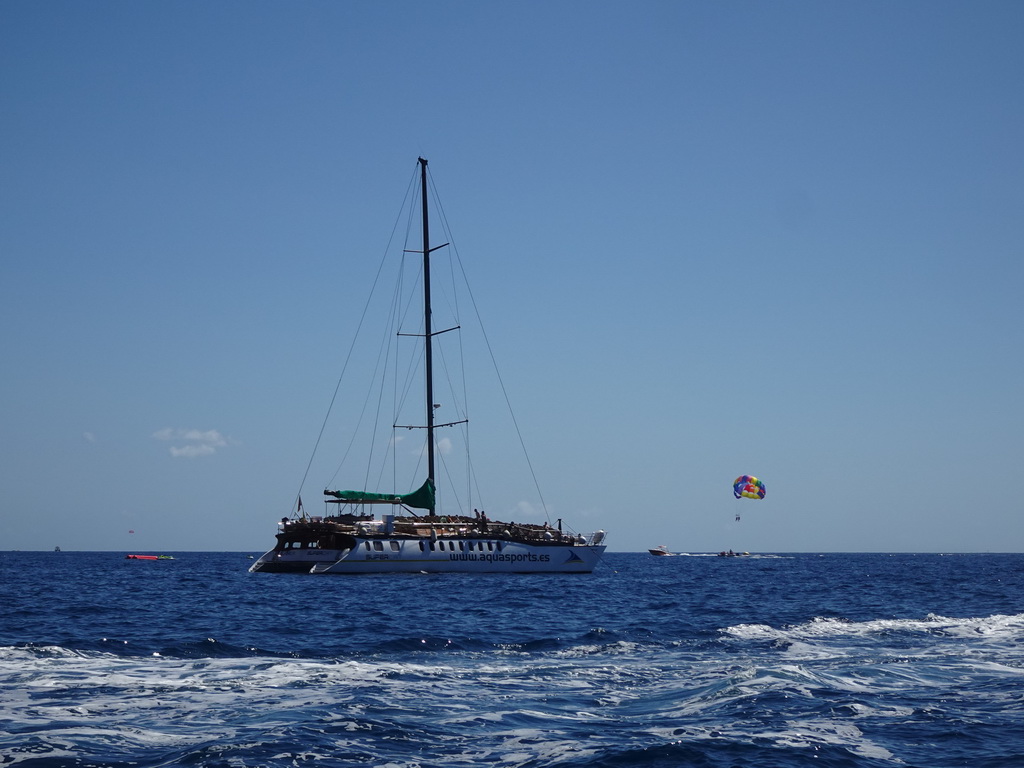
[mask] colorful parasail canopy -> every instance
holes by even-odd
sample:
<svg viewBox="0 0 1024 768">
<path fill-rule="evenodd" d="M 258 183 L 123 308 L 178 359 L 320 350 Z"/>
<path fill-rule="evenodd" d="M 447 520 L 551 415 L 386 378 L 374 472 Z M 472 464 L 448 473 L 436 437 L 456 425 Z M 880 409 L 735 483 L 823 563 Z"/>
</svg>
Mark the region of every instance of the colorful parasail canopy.
<svg viewBox="0 0 1024 768">
<path fill-rule="evenodd" d="M 735 480 L 733 488 L 736 499 L 745 498 L 759 500 L 764 498 L 766 493 L 766 488 L 763 482 L 754 476 L 747 475 L 742 475 Z"/>
</svg>

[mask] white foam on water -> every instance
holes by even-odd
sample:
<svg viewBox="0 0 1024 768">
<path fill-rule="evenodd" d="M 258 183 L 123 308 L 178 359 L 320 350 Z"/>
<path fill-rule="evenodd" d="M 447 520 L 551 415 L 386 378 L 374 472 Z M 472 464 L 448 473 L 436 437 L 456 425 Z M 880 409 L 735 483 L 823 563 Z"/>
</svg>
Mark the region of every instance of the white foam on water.
<svg viewBox="0 0 1024 768">
<path fill-rule="evenodd" d="M 422 680 L 451 679 L 451 667 L 411 664 L 265 659 L 175 659 L 163 657 L 127 658 L 104 653 L 79 653 L 57 648 L 36 649 L 4 648 L 0 650 L 0 724 L 0 741 L 18 731 L 22 743 L 30 733 L 49 744 L 48 757 L 60 752 L 62 744 L 120 744 L 123 748 L 186 747 L 210 741 L 230 742 L 251 726 L 251 714 L 259 711 L 262 727 L 285 724 L 297 718 L 292 712 L 320 711 L 327 690 L 338 707 L 358 696 L 361 689 L 371 688 L 399 711 L 404 703 L 417 707 L 423 696 Z M 349 707 L 348 716 L 358 715 L 363 703 Z M 462 701 L 451 703 L 456 709 L 466 706 Z"/>
<path fill-rule="evenodd" d="M 857 725 L 821 718 L 788 721 L 777 726 L 766 728 L 763 723 L 749 723 L 738 721 L 710 728 L 706 727 L 687 725 L 680 727 L 660 727 L 649 730 L 654 737 L 667 744 L 679 743 L 724 742 L 751 744 L 764 748 L 772 746 L 782 748 L 807 750 L 809 759 L 817 756 L 812 753 L 825 746 L 839 747 L 858 757 L 890 762 L 896 765 L 902 765 L 903 761 L 888 749 L 869 739 Z"/>
<path fill-rule="evenodd" d="M 607 644 L 583 644 L 554 652 L 555 658 L 578 658 L 597 654 L 606 655 L 624 655 L 631 656 L 640 650 L 639 643 L 628 641 L 618 641 Z"/>
<path fill-rule="evenodd" d="M 59 745 L 49 745 L 44 754 L 46 759 L 57 764 L 74 765 L 76 759 L 80 757 L 80 750 Z M 38 761 L 44 753 L 34 750 L 28 749 L 23 751 L 15 750 L 4 750 L 2 754 L 5 766 L 15 766 L 23 762 Z"/>
<path fill-rule="evenodd" d="M 427 654 L 414 663 L 358 659 L 124 657 L 100 652 L 81 653 L 59 648 L 0 648 L 0 748 L 16 738 L 38 738 L 48 746 L 47 758 L 101 744 L 109 754 L 147 748 L 212 749 L 219 744 L 259 753 L 279 735 L 293 741 L 297 732 L 319 734 L 334 750 L 373 750 L 381 764 L 403 764 L 400 750 L 421 740 L 427 750 L 422 760 L 454 765 L 578 762 L 613 747 L 613 735 L 631 723 L 657 743 L 725 737 L 746 744 L 766 739 L 790 750 L 835 745 L 863 758 L 899 763 L 886 746 L 862 734 L 888 720 L 906 720 L 916 711 L 907 698 L 926 699 L 956 682 L 960 701 L 1020 707 L 1013 681 L 1024 678 L 1020 638 L 1024 615 L 961 619 L 936 616 L 923 619 L 858 622 L 821 619 L 779 629 L 759 624 L 742 624 L 722 630 L 729 650 L 682 645 L 656 648 L 633 643 L 585 644 L 541 655 L 522 652 Z M 327 750 L 314 737 L 302 753 L 304 760 Z M 381 752 L 381 730 L 405 734 Z M 1010 683 L 993 687 L 973 684 L 981 678 Z M 237 751 L 228 751 L 220 762 L 228 765 Z"/>
<path fill-rule="evenodd" d="M 861 622 L 854 622 L 836 618 L 820 617 L 796 626 L 780 629 L 760 624 L 742 624 L 729 627 L 723 630 L 724 634 L 743 639 L 793 639 L 802 640 L 827 637 L 865 637 L 882 633 L 943 634 L 956 637 L 989 638 L 1024 640 L 1024 614 L 1012 615 L 1000 615 L 972 618 L 952 618 L 930 614 L 925 619 L 880 619 Z"/>
<path fill-rule="evenodd" d="M 774 732 L 759 731 L 758 737 L 773 740 L 778 746 L 804 748 L 812 748 L 823 745 L 838 746 L 860 757 L 891 761 L 901 763 L 889 750 L 868 740 L 860 728 L 852 724 L 827 720 L 808 719 L 787 722 L 787 729 Z"/>
</svg>

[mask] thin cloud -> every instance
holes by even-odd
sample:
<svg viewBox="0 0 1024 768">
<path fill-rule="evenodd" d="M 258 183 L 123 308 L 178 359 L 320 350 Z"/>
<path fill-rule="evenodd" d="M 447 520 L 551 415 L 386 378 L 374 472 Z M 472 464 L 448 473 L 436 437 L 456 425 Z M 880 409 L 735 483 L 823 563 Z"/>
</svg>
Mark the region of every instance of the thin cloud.
<svg viewBox="0 0 1024 768">
<path fill-rule="evenodd" d="M 158 440 L 175 442 L 176 444 L 169 447 L 169 452 L 172 457 L 192 458 L 214 454 L 218 449 L 228 445 L 229 441 L 217 430 L 205 430 L 173 428 L 167 427 L 153 433 L 152 437 Z"/>
<path fill-rule="evenodd" d="M 192 458 L 200 456 L 215 454 L 216 448 L 208 444 L 194 444 L 180 447 L 173 446 L 169 448 L 170 455 L 174 457 L 181 457 Z"/>
<path fill-rule="evenodd" d="M 520 518 L 528 518 L 543 517 L 544 515 L 543 510 L 526 500 L 521 500 L 516 505 L 516 515 Z"/>
<path fill-rule="evenodd" d="M 446 437 L 436 441 L 437 451 L 439 455 L 448 455 L 452 453 L 453 445 L 451 439 Z M 427 448 L 426 443 L 422 443 L 416 450 L 410 452 L 412 455 L 425 456 Z"/>
</svg>

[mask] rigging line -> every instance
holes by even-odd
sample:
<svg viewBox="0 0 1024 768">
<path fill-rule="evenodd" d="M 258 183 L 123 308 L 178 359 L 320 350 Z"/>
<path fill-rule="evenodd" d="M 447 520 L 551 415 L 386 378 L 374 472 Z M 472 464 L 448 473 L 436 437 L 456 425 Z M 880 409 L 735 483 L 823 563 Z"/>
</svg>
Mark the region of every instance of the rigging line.
<svg viewBox="0 0 1024 768">
<path fill-rule="evenodd" d="M 376 406 L 373 422 L 374 426 L 371 432 L 370 448 L 367 458 L 366 468 L 364 476 L 364 488 L 368 488 L 370 475 L 374 458 L 373 458 L 375 443 L 374 437 L 377 433 L 377 428 L 380 423 L 380 416 L 385 393 L 385 383 L 388 377 L 388 362 L 391 358 L 393 336 L 393 324 L 386 328 L 381 344 L 382 352 L 378 354 L 378 363 L 371 381 L 372 388 L 380 375 L 380 385 L 378 389 Z M 400 284 L 393 298 L 391 317 L 396 318 L 394 308 L 397 304 L 400 294 Z M 379 482 L 386 464 L 386 460 L 382 463 L 378 478 Z"/>
<path fill-rule="evenodd" d="M 435 206 L 439 217 L 458 266 L 478 323 L 504 398 L 526 461 L 546 519 L 550 524 L 550 515 L 548 511 L 520 428 L 503 380 L 480 313 L 453 235 L 450 230 L 445 212 L 435 188 L 434 190 Z M 433 180 L 432 173 L 427 174 L 433 189 Z"/>
<path fill-rule="evenodd" d="M 355 443 L 365 416 L 370 398 L 370 392 L 367 392 L 367 396 L 363 399 L 363 405 L 357 419 L 355 428 L 351 430 L 351 436 L 340 461 L 335 471 L 329 480 L 330 484 L 334 484 L 341 472 Z M 371 391 L 373 382 L 376 376 L 371 379 Z M 370 455 L 372 456 L 372 440 L 371 443 L 371 451 Z"/>
<path fill-rule="evenodd" d="M 392 476 L 391 486 L 397 489 L 399 485 L 398 471 L 399 467 L 397 429 L 400 414 L 404 410 L 424 364 L 425 349 L 418 345 L 415 353 L 409 356 L 407 364 L 401 351 L 402 345 L 395 342 L 392 390 L 393 397 L 390 427 L 391 440 L 390 445 Z M 395 339 L 402 336 L 423 336 L 417 333 L 404 333 L 401 328 L 407 323 L 409 315 L 415 310 L 415 298 L 423 278 L 422 263 L 418 260 L 409 261 L 413 252 L 406 247 L 401 254 L 401 268 L 399 272 L 399 284 L 392 307 L 392 320 L 387 332 Z M 404 245 L 408 245 L 418 197 L 414 193 L 414 200 L 410 206 Z M 419 471 L 422 464 L 422 449 L 413 474 L 407 481 L 410 492 L 419 486 Z M 406 276 L 416 270 L 411 288 L 405 288 Z M 382 464 L 377 479 L 379 483 L 387 467 Z M 380 423 L 379 411 L 375 424 Z"/>
<path fill-rule="evenodd" d="M 399 386 L 399 367 L 401 363 L 399 344 L 395 343 L 393 347 L 394 351 L 394 364 L 392 368 L 393 381 L 391 386 L 392 398 L 392 409 L 390 425 L 390 443 L 392 478 L 391 487 L 398 489 L 398 452 L 397 425 L 398 417 L 408 398 L 411 389 L 416 380 L 416 374 L 420 369 L 423 359 L 423 350 L 419 352 L 416 362 L 410 364 L 404 373 L 404 384 Z M 412 475 L 407 481 L 409 493 L 419 487 L 419 467 L 423 459 L 419 459 Z M 389 329 L 389 334 L 392 340 L 403 334 L 394 332 L 397 325 L 393 322 Z M 374 423 L 380 425 L 380 405 L 383 401 L 383 382 L 380 401 Z M 382 463 L 377 479 L 379 484 L 388 466 Z M 397 307 L 399 303 L 397 294 L 393 321 L 398 319 Z"/>
<path fill-rule="evenodd" d="M 404 408 L 412 388 L 418 381 L 417 376 L 421 365 L 425 364 L 425 350 L 422 346 L 418 346 L 414 364 L 413 355 L 408 356 L 408 367 L 405 371 L 405 381 L 400 390 L 397 386 L 397 352 L 396 356 L 396 400 L 393 413 L 393 424 L 397 423 L 399 412 Z M 413 295 L 421 286 L 422 268 L 409 292 L 409 297 L 406 301 L 406 306 L 400 319 L 396 316 L 397 322 L 394 327 L 398 328 L 398 335 L 414 336 L 422 339 L 422 333 L 403 333 L 401 329 L 407 321 L 407 317 L 412 308 L 411 305 L 414 300 Z M 407 260 L 407 254 L 403 254 L 403 268 Z M 397 397 L 400 391 L 401 396 Z"/>
<path fill-rule="evenodd" d="M 405 286 L 407 274 L 413 270 L 408 269 L 409 259 L 409 249 L 403 249 L 399 259 L 398 278 L 392 300 L 389 323 L 384 333 L 387 338 L 386 349 L 394 351 L 393 380 L 391 384 L 392 402 L 391 407 L 392 415 L 390 423 L 390 461 L 392 473 L 390 487 L 398 489 L 398 444 L 395 426 L 398 414 L 404 407 L 416 378 L 416 373 L 422 363 L 423 351 L 419 353 L 419 363 L 410 365 L 404 372 L 405 382 L 399 387 L 399 366 L 401 362 L 401 351 L 397 339 L 403 335 L 401 329 L 413 307 L 416 288 L 421 285 L 422 264 L 407 295 Z M 386 363 L 378 395 L 378 405 L 375 414 L 373 435 L 377 434 L 380 423 L 388 363 Z M 376 486 L 369 481 L 373 461 L 371 455 L 367 461 L 365 487 L 380 487 L 388 462 L 383 460 L 377 473 Z M 408 245 L 418 198 L 414 190 L 412 203 L 408 207 L 404 244 Z M 410 491 L 418 487 L 416 473 L 408 482 Z M 413 190 L 419 189 L 417 185 L 413 184 Z"/>
<path fill-rule="evenodd" d="M 423 253 L 411 248 L 414 226 L 421 201 L 421 186 L 419 182 L 420 166 L 417 162 L 416 172 L 411 183 L 411 202 L 408 208 L 401 260 L 403 281 L 407 273 L 415 273 L 411 286 L 403 291 L 406 298 L 402 310 L 396 304 L 395 327 L 398 336 L 406 335 L 417 336 L 415 332 L 406 334 L 401 330 L 406 326 L 409 317 L 416 309 L 416 297 L 421 294 L 423 282 L 425 278 L 422 258 L 414 259 L 412 268 L 407 266 L 412 254 Z M 397 426 L 400 413 L 405 407 L 417 379 L 417 374 L 425 364 L 426 348 L 420 347 L 415 355 L 410 355 L 407 363 L 400 359 L 401 345 L 395 344 L 395 374 L 391 429 L 393 452 L 393 487 L 398 488 L 398 475 Z M 411 480 L 410 489 L 416 489 L 425 451 L 420 449 Z M 406 365 L 403 385 L 399 387 L 399 363 Z"/>
<path fill-rule="evenodd" d="M 455 413 L 454 419 L 468 419 L 468 415 L 461 400 L 462 395 L 456 389 L 453 384 L 451 370 L 444 349 L 444 345 L 438 345 L 435 351 L 440 360 L 440 366 L 443 370 L 444 374 L 444 379 L 448 386 L 448 391 L 453 400 L 452 408 Z M 465 383 L 464 362 L 460 357 L 460 363 L 463 363 L 463 383 Z M 461 333 L 459 333 L 460 345 L 461 352 Z"/>
<path fill-rule="evenodd" d="M 448 487 L 455 501 L 455 514 L 468 514 L 468 508 L 462 506 L 458 491 L 454 489 L 456 488 L 453 477 L 442 452 L 438 450 L 437 456 L 445 475 L 448 480 Z M 445 514 L 454 514 L 453 513 L 449 512 Z"/>
<path fill-rule="evenodd" d="M 479 310 L 454 238 L 449 226 L 440 197 L 433 183 L 433 174 L 428 170 L 428 179 L 434 194 L 435 208 L 444 230 L 458 266 L 472 307 L 478 323 L 496 375 L 526 461 L 546 519 L 550 525 L 550 516 L 520 428 L 502 377 Z M 467 433 L 467 455 L 468 453 L 468 431 Z M 474 474 L 473 482 L 478 481 Z"/>
<path fill-rule="evenodd" d="M 462 343 L 462 332 L 456 334 L 459 340 L 459 356 L 462 378 L 462 388 L 461 392 L 454 386 L 451 373 L 452 369 L 445 354 L 445 345 L 439 342 L 435 348 L 435 353 L 439 358 L 439 362 L 444 374 L 444 378 L 447 383 L 449 392 L 454 401 L 453 408 L 458 414 L 456 418 L 467 418 L 466 408 L 463 404 L 466 398 L 466 386 L 464 357 Z M 457 294 L 453 294 L 456 300 L 454 308 L 449 300 L 448 305 L 454 316 L 454 326 L 444 331 L 434 331 L 432 336 L 439 337 L 446 335 L 448 331 L 459 330 L 461 326 L 457 303 Z M 449 278 L 454 286 L 454 271 L 449 257 Z M 422 268 L 417 275 L 415 287 L 419 288 L 422 274 Z M 410 377 L 419 370 L 419 367 L 410 371 Z M 444 288 L 443 284 L 434 283 L 435 287 Z M 408 333 L 412 336 L 422 336 L 422 334 Z M 404 399 L 400 405 L 404 407 Z M 411 290 L 409 296 L 414 296 Z M 405 324 L 403 315 L 403 325 Z M 406 312 L 411 311 L 407 308 Z"/>
<path fill-rule="evenodd" d="M 444 210 L 440 195 L 433 181 L 432 173 L 428 168 L 428 182 L 433 193 L 431 198 L 433 205 L 434 212 L 439 220 L 444 237 L 445 244 L 431 249 L 439 250 L 452 244 L 453 239 Z M 454 318 L 454 324 L 458 326 L 461 322 L 461 313 L 459 308 L 458 293 L 454 288 L 456 284 L 454 279 L 455 275 L 450 255 L 448 259 L 450 284 L 440 283 L 437 287 L 443 290 L 443 297 Z M 453 289 L 451 294 L 444 290 L 450 285 Z"/>
<path fill-rule="evenodd" d="M 406 255 L 404 249 L 399 255 L 399 271 L 395 302 L 392 308 L 393 316 L 389 332 L 394 333 L 396 325 L 399 333 L 401 329 L 401 297 L 404 290 Z M 394 425 L 396 421 L 392 417 L 389 435 L 389 448 L 391 472 L 391 478 L 390 487 L 397 490 L 398 464 L 398 438 Z M 391 409 L 393 415 L 400 399 L 398 386 L 399 374 L 399 363 L 401 352 L 400 339 L 396 336 L 394 340 L 394 364 L 392 372 L 391 393 Z M 407 219 L 405 238 L 403 244 L 408 242 L 411 219 L 411 209 L 415 207 L 415 198 L 410 204 L 410 214 Z M 380 469 L 379 477 L 383 478 L 387 467 L 383 464 Z"/>
<path fill-rule="evenodd" d="M 409 182 L 402 205 L 396 218 L 393 228 L 366 301 L 344 363 L 316 441 L 302 478 L 296 500 L 300 497 L 325 430 L 328 421 L 350 361 L 363 324 L 366 318 L 372 298 L 386 262 L 388 254 L 404 210 L 410 198 L 411 190 L 415 187 L 416 171 L 414 171 Z"/>
<path fill-rule="evenodd" d="M 409 314 L 420 308 L 416 306 L 417 294 L 422 291 L 420 287 L 424 278 L 422 259 L 416 259 L 413 264 L 417 271 L 415 279 L 408 290 L 405 306 L 397 323 L 399 329 L 407 326 Z M 401 269 L 403 277 L 407 269 L 412 270 L 406 266 L 412 254 L 417 254 L 422 252 L 409 249 L 411 233 L 413 212 L 419 199 L 417 196 L 409 207 L 409 215 L 407 223 L 403 250 L 401 256 Z"/>
<path fill-rule="evenodd" d="M 452 248 L 452 252 L 456 252 L 453 235 L 449 226 L 446 214 L 441 199 L 440 194 L 433 182 L 433 175 L 432 171 L 428 170 L 428 181 L 433 193 L 432 198 L 435 208 L 435 212 L 440 220 L 442 229 L 445 234 L 445 239 Z M 458 304 L 458 293 L 454 290 L 451 299 L 455 306 L 453 311 L 457 325 L 460 321 L 460 314 Z M 449 271 L 453 287 L 455 284 L 454 278 L 455 274 L 452 261 L 449 257 Z"/>
<path fill-rule="evenodd" d="M 449 260 L 450 267 L 454 273 L 454 262 L 458 260 L 458 266 L 493 366 L 528 467 L 545 516 L 550 524 L 550 516 L 518 422 L 504 383 L 477 304 L 452 232 L 449 226 L 440 195 L 433 183 L 433 173 L 428 168 L 428 179 L 432 189 L 435 209 L 454 258 Z M 477 497 L 482 501 L 479 479 L 472 464 L 468 423 L 464 432 L 467 451 L 467 481 L 471 507 L 474 485 Z M 466 369 L 463 364 L 462 372 L 465 413 L 468 422 L 469 405 L 468 400 L 468 388 L 466 384 Z M 459 323 L 461 313 L 458 302 L 458 292 L 454 292 L 454 313 Z M 461 332 L 459 338 L 460 354 L 463 358 L 463 342 Z M 452 278 L 454 284 L 454 274 Z"/>
<path fill-rule="evenodd" d="M 466 375 L 465 357 L 461 329 L 461 314 L 459 310 L 458 291 L 452 290 L 451 295 L 446 292 L 445 297 L 449 308 L 452 313 L 454 326 L 448 330 L 460 330 L 455 334 L 458 339 L 458 358 L 461 376 L 461 391 L 456 388 L 452 380 L 452 369 L 445 354 L 445 347 L 444 343 L 439 343 L 436 349 L 437 353 L 441 359 L 441 366 L 444 370 L 445 378 L 451 398 L 456 398 L 453 407 L 458 413 L 458 418 L 468 418 Z M 434 203 L 441 222 L 442 228 L 450 246 L 452 238 L 436 190 L 434 190 Z M 447 258 L 450 285 L 454 288 L 455 284 L 455 273 L 452 257 Z M 434 335 L 441 336 L 444 332 L 438 332 Z M 439 287 L 444 288 L 444 284 L 440 282 Z"/>
<path fill-rule="evenodd" d="M 463 438 L 465 442 L 467 510 L 473 507 L 473 488 L 475 483 L 477 497 L 482 499 L 478 481 L 473 470 L 470 435 L 469 402 L 469 392 L 466 374 L 465 355 L 463 336 L 460 331 L 458 335 L 458 346 L 461 380 L 462 417 L 466 420 L 463 430 Z M 428 179 L 432 192 L 435 210 L 440 221 L 442 230 L 445 234 L 445 239 L 452 249 L 448 252 L 458 258 L 458 251 L 447 218 L 440 194 L 434 183 L 432 171 L 428 169 Z M 454 259 L 448 255 L 449 280 L 453 288 L 449 304 L 452 308 L 456 326 L 461 326 L 461 310 L 459 302 L 459 292 L 453 289 L 456 284 L 455 277 Z M 451 381 L 449 370 L 446 365 L 445 370 L 448 378 L 450 392 L 456 391 Z M 463 279 L 468 288 L 468 282 L 463 274 Z"/>
<path fill-rule="evenodd" d="M 474 467 L 469 456 L 469 450 L 467 450 L 467 466 L 469 477 L 467 483 L 470 487 L 470 495 L 472 496 L 473 487 L 476 491 L 476 498 L 479 500 L 478 503 L 481 509 L 485 506 L 483 502 L 483 495 L 480 487 L 478 478 Z M 468 434 L 467 436 L 467 444 L 468 442 Z"/>
<path fill-rule="evenodd" d="M 466 395 L 457 391 L 452 378 L 452 368 L 445 353 L 445 344 L 439 344 L 435 351 L 435 360 L 439 360 L 444 373 L 444 379 L 447 384 L 447 391 L 451 398 L 451 408 L 454 413 L 453 419 L 460 420 L 461 433 L 466 450 L 467 476 L 467 492 L 470 506 L 466 510 L 472 507 L 472 488 L 468 481 L 468 473 L 471 463 L 469 436 L 469 425 L 468 410 L 463 401 Z M 461 330 L 455 334 L 458 338 L 458 347 L 462 381 L 464 391 L 466 378 L 462 341 L 462 335 Z M 455 491 L 455 482 L 446 463 L 445 465 L 446 475 L 457 502 L 461 503 L 459 492 Z M 441 456 L 439 451 L 436 455 Z"/>
<path fill-rule="evenodd" d="M 401 287 L 401 280 L 399 280 L 391 301 L 391 308 L 389 315 L 392 324 L 385 326 L 373 374 L 369 379 L 368 387 L 359 416 L 343 455 L 329 482 L 333 484 L 340 473 L 358 437 L 374 389 L 378 390 L 378 398 L 382 396 L 383 386 L 376 388 L 375 384 L 379 371 L 386 377 L 391 351 L 392 329 L 394 320 L 397 314 L 394 307 L 400 303 Z M 368 480 L 373 453 L 374 442 L 373 438 L 376 434 L 376 428 L 371 429 L 370 449 L 364 481 L 364 488 L 370 487 L 365 484 Z M 379 424 L 379 415 L 380 407 L 378 402 L 377 416 L 372 423 Z"/>
<path fill-rule="evenodd" d="M 472 307 L 480 327 L 483 338 L 495 372 L 526 461 L 546 519 L 550 524 L 550 515 L 548 511 L 528 452 L 505 386 L 478 307 L 462 261 L 453 242 L 452 247 L 455 254 Z"/>
<path fill-rule="evenodd" d="M 388 362 L 391 358 L 393 324 L 397 314 L 395 307 L 400 303 L 401 289 L 401 280 L 399 280 L 391 300 L 391 309 L 388 314 L 390 319 L 383 332 L 373 373 L 369 378 L 366 395 L 354 429 L 351 430 L 351 435 L 342 457 L 329 482 L 333 484 L 341 472 L 359 436 L 373 392 L 377 390 L 378 398 L 382 397 L 384 386 L 376 387 L 379 372 L 383 377 L 387 375 Z M 369 452 L 366 471 L 364 477 L 364 488 L 370 488 L 367 484 L 373 457 L 374 438 L 377 433 L 376 427 L 372 427 L 370 431 Z M 379 414 L 380 408 L 379 402 L 373 424 L 380 424 Z"/>
<path fill-rule="evenodd" d="M 422 253 L 409 248 L 415 214 L 420 198 L 418 185 L 413 185 L 412 200 L 408 208 L 404 245 L 401 257 L 401 266 L 400 275 L 404 281 L 406 273 L 415 271 L 415 278 L 405 294 L 404 305 L 399 311 L 400 304 L 396 304 L 394 325 L 399 335 L 423 336 L 415 332 L 404 333 L 402 329 L 407 326 L 409 316 L 417 309 L 416 300 L 424 280 L 423 262 L 420 258 L 412 261 L 412 267 L 408 267 L 412 254 Z M 417 373 L 425 358 L 425 350 L 421 348 L 415 367 L 413 363 L 413 357 L 409 356 L 409 367 L 405 372 L 406 381 L 402 387 L 398 388 L 398 360 L 396 347 L 396 372 L 395 389 L 396 397 L 393 407 L 392 426 L 398 422 L 399 411 L 405 408 L 405 404 L 415 382 Z"/>
</svg>

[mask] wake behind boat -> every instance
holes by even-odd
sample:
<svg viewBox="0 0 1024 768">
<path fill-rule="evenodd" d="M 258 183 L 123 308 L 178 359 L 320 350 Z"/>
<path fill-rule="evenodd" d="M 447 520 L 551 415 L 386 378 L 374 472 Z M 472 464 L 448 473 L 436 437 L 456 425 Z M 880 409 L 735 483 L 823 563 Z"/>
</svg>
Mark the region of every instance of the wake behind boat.
<svg viewBox="0 0 1024 768">
<path fill-rule="evenodd" d="M 326 503 L 336 508 L 320 518 L 305 515 L 299 492 L 295 513 L 279 521 L 276 546 L 255 561 L 249 571 L 345 574 L 407 572 L 591 573 L 606 548 L 604 531 L 574 533 L 559 518 L 555 524 L 495 521 L 468 501 L 463 503 L 451 492 L 451 511 L 440 506 L 437 489 L 436 459 L 448 450 L 452 441 L 446 437 L 442 446 L 435 437 L 435 430 L 465 427 L 469 420 L 461 414 L 444 423 L 435 423 L 435 411 L 441 407 L 434 393 L 434 371 L 435 337 L 460 329 L 459 323 L 445 330 L 435 330 L 431 306 L 431 253 L 448 245 L 430 247 L 427 160 L 418 159 L 422 234 L 421 251 L 422 265 L 417 280 L 422 280 L 423 324 L 419 333 L 397 331 L 398 336 L 421 336 L 425 418 L 423 424 L 401 425 L 397 413 L 390 425 L 392 435 L 388 446 L 393 452 L 400 441 L 396 430 L 425 430 L 425 447 L 418 455 L 427 462 L 427 477 L 417 489 L 404 493 L 339 490 L 325 490 Z M 476 471 L 471 471 L 467 485 L 474 488 Z M 444 477 L 450 476 L 453 466 L 445 464 Z M 379 515 L 373 511 L 382 506 L 388 511 Z"/>
</svg>

